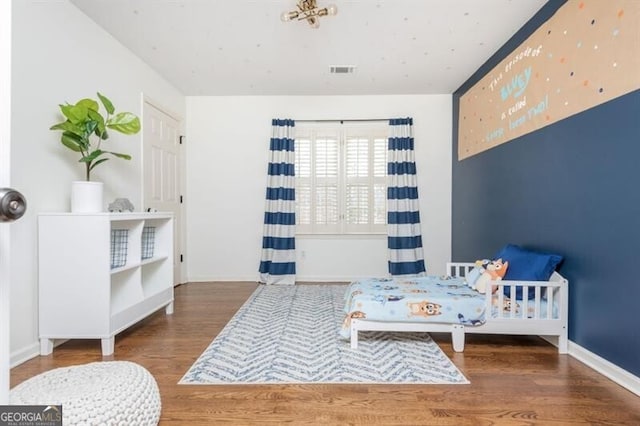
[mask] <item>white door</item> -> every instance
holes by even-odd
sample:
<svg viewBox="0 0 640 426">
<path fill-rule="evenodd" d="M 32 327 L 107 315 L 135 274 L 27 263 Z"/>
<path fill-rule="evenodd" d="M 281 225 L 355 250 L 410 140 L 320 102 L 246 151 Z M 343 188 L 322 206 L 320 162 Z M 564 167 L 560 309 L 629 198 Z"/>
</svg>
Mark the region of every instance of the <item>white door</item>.
<svg viewBox="0 0 640 426">
<path fill-rule="evenodd" d="M 182 215 L 180 187 L 181 166 L 179 124 L 178 120 L 145 100 L 143 110 L 143 171 L 144 175 L 143 190 L 143 212 L 149 209 L 161 212 L 174 212 L 174 285 L 182 283 L 181 263 L 182 259 Z"/>
<path fill-rule="evenodd" d="M 0 1 L 0 94 L 0 153 L 0 187 L 10 187 L 10 136 L 11 74 L 11 1 Z M 0 405 L 8 404 L 9 393 L 10 341 L 9 314 L 9 257 L 10 251 L 9 224 L 0 224 Z"/>
</svg>

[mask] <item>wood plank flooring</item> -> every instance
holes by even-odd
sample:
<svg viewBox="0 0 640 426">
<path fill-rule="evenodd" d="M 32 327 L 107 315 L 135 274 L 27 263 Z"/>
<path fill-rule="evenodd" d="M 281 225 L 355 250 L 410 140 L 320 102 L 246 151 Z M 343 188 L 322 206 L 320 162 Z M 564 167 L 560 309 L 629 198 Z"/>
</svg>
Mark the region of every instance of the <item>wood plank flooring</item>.
<svg viewBox="0 0 640 426">
<path fill-rule="evenodd" d="M 468 335 L 465 353 L 453 353 L 448 335 L 433 334 L 434 338 L 470 381 L 470 385 L 294 385 L 230 386 L 176 385 L 182 376 L 254 290 L 255 283 L 195 283 L 176 287 L 175 315 L 166 316 L 162 310 L 117 336 L 114 356 L 102 358 L 99 340 L 70 341 L 56 348 L 51 356 L 35 358 L 11 370 L 12 387 L 34 375 L 54 368 L 102 360 L 128 360 L 141 364 L 153 374 L 159 384 L 162 400 L 161 425 L 178 424 L 286 424 L 449 425 L 577 425 L 581 424 L 616 425 L 640 425 L 640 398 L 567 355 L 559 355 L 554 347 L 537 337 L 521 337 Z"/>
</svg>

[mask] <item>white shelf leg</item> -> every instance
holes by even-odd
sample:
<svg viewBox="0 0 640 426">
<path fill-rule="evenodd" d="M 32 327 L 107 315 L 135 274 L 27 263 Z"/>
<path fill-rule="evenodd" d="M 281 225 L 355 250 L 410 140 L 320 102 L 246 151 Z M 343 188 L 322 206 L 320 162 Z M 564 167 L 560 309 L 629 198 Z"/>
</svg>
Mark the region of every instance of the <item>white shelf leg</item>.
<svg viewBox="0 0 640 426">
<path fill-rule="evenodd" d="M 464 352 L 465 340 L 464 326 L 457 324 L 452 326 L 452 345 L 455 352 Z"/>
<path fill-rule="evenodd" d="M 105 338 L 101 339 L 102 355 L 104 356 L 108 356 L 113 354 L 114 352 L 115 336 L 113 336 L 109 338 Z"/>
<path fill-rule="evenodd" d="M 174 311 L 174 302 L 170 302 L 165 308 L 165 311 L 166 315 L 172 315 Z"/>
<path fill-rule="evenodd" d="M 54 341 L 53 339 L 41 338 L 40 341 L 40 354 L 41 356 L 45 356 L 50 355 L 53 351 Z"/>
</svg>

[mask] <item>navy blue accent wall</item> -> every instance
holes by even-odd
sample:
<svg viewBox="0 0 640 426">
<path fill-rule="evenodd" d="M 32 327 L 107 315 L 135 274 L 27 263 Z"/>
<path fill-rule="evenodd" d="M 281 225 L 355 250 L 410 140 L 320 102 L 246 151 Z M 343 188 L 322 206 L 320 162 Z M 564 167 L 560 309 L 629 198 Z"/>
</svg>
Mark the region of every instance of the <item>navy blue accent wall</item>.
<svg viewBox="0 0 640 426">
<path fill-rule="evenodd" d="M 640 377 L 640 307 L 640 149 L 640 91 L 636 91 L 459 162 L 457 157 L 458 104 L 460 96 L 522 42 L 565 2 L 552 0 L 453 95 L 453 136 L 452 259 L 460 261 L 491 257 L 506 243 L 514 243 L 528 248 L 558 253 L 566 257 L 559 270 L 570 282 L 569 340 Z"/>
</svg>

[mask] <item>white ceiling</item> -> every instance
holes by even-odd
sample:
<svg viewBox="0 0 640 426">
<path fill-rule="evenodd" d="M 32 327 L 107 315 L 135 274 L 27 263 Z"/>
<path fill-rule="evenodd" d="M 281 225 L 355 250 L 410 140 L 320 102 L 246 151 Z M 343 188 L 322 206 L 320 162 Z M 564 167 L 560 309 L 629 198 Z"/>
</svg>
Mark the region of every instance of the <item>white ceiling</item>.
<svg viewBox="0 0 640 426">
<path fill-rule="evenodd" d="M 547 0 L 317 0 L 320 7 L 336 4 L 338 15 L 320 18 L 320 28 L 312 29 L 305 21 L 281 22 L 281 12 L 295 9 L 296 0 L 71 0 L 74 4 L 186 95 L 324 95 L 419 94 L 451 94 L 544 5 Z M 354 74 L 331 74 L 329 70 L 332 65 L 352 65 L 357 67 Z"/>
</svg>

